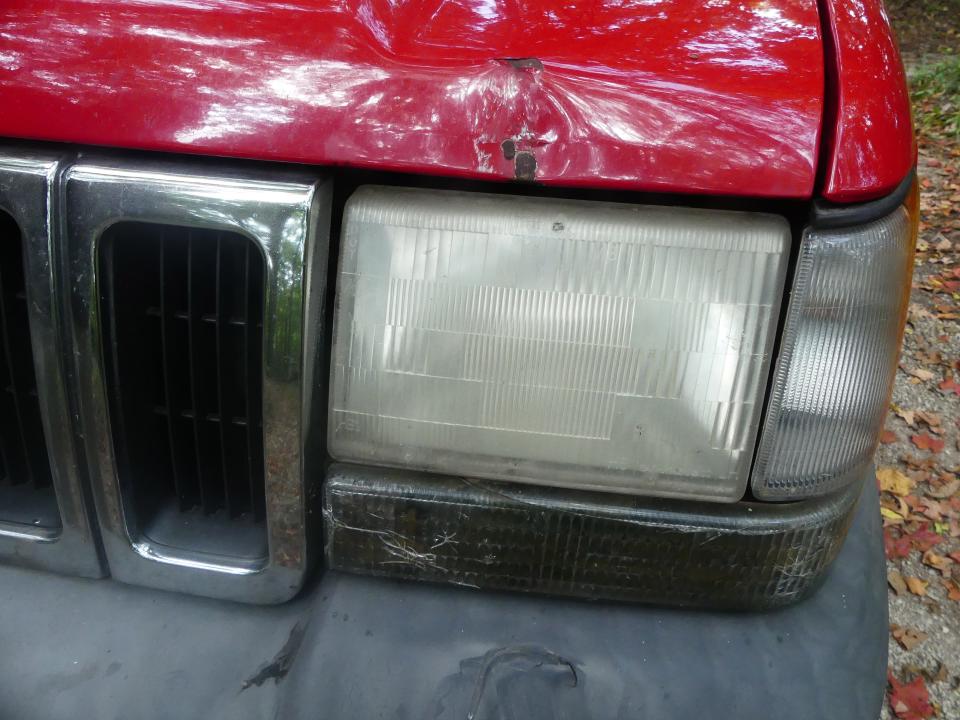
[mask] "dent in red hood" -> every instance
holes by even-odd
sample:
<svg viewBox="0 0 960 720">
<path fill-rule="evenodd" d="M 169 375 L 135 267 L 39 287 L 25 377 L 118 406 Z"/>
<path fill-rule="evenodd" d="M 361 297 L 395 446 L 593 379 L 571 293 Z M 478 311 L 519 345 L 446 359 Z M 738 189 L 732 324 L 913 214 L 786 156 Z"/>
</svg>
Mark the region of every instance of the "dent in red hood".
<svg viewBox="0 0 960 720">
<path fill-rule="evenodd" d="M 815 0 L 598 0 L 564 3 L 535 0 L 362 0 L 358 1 L 168 0 L 99 2 L 10 0 L 0 21 L 0 135 L 125 147 L 388 169 L 489 179 L 531 178 L 551 184 L 778 197 L 809 197 L 813 190 L 823 96 L 823 58 Z"/>
</svg>

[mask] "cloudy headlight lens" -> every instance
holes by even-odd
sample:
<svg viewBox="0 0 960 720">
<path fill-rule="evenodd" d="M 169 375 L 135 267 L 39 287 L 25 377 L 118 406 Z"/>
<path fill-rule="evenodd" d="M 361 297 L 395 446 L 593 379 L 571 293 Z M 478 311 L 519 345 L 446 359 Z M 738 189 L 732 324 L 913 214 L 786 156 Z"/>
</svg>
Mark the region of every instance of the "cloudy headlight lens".
<svg viewBox="0 0 960 720">
<path fill-rule="evenodd" d="M 365 186 L 348 201 L 344 215 L 332 368 L 330 452 L 337 459 L 471 476 L 632 493 L 726 501 L 739 500 L 746 487 L 779 312 L 791 235 L 785 219 L 770 215 Z"/>
</svg>

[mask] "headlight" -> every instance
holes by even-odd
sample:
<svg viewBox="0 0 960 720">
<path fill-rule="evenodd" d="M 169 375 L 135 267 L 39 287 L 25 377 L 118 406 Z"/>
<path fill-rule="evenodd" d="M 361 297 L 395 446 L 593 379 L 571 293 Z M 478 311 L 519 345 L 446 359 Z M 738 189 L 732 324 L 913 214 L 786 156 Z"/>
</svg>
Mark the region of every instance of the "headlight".
<svg viewBox="0 0 960 720">
<path fill-rule="evenodd" d="M 909 295 L 917 213 L 902 206 L 888 216 L 863 226 L 836 230 L 807 229 L 803 237 L 769 405 L 752 480 L 754 495 L 765 500 L 787 499 L 828 493 L 860 476 L 872 460 L 892 386 Z"/>
<path fill-rule="evenodd" d="M 740 500 L 747 486 L 791 240 L 786 220 L 772 215 L 406 189 L 366 187 L 356 191 L 345 209 L 333 353 L 329 451 L 337 459 L 479 477 L 632 493 L 723 501 Z"/>
</svg>

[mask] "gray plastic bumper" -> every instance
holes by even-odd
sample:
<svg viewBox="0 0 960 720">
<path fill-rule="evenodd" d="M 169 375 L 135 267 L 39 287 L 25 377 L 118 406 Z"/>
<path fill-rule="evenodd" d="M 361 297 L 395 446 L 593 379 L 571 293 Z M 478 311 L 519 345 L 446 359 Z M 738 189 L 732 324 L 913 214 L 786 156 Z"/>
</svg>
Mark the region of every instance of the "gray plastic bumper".
<svg viewBox="0 0 960 720">
<path fill-rule="evenodd" d="M 8 567 L 0 568 L 0 716 L 19 720 L 67 718 L 321 718 L 325 720 L 381 718 L 462 720 L 666 718 L 806 719 L 811 717 L 876 720 L 882 699 L 886 662 L 887 613 L 884 565 L 876 493 L 868 482 L 852 529 L 822 588 L 812 598 L 785 610 L 755 614 L 736 614 L 530 597 L 348 576 L 331 572 L 315 578 L 295 601 L 278 607 L 251 607 L 98 581 L 77 579 Z"/>
</svg>

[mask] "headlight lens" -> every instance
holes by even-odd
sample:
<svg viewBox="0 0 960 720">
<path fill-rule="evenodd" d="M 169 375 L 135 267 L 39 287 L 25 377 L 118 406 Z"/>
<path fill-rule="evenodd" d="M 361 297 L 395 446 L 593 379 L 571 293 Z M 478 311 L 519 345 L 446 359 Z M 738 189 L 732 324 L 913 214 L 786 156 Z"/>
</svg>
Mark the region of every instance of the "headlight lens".
<svg viewBox="0 0 960 720">
<path fill-rule="evenodd" d="M 406 189 L 365 187 L 357 191 L 345 207 L 333 355 L 329 452 L 338 459 L 464 475 L 632 493 L 729 501 L 741 499 L 746 486 L 779 311 L 791 236 L 785 219 L 769 215 Z"/>
<path fill-rule="evenodd" d="M 909 294 L 916 229 L 916 212 L 900 206 L 894 213 L 864 226 L 835 230 L 807 230 L 803 237 L 767 413 L 752 480 L 754 495 L 765 500 L 789 499 L 827 493 L 859 477 L 871 461 L 884 418 L 895 371 Z"/>
</svg>

